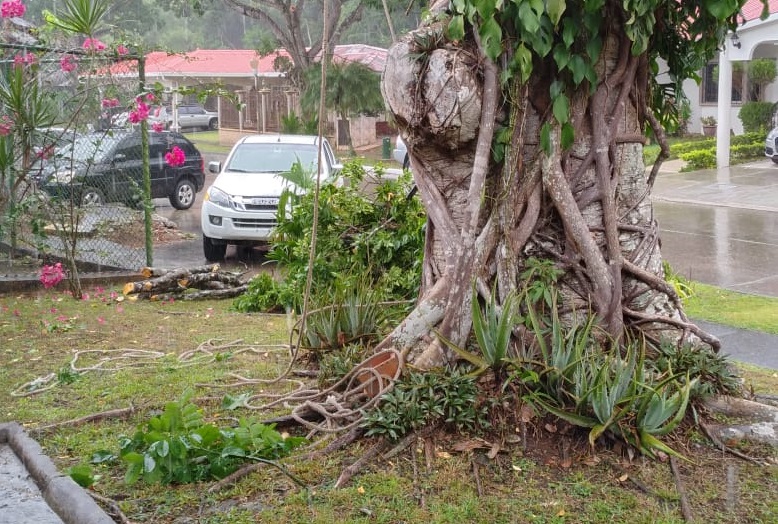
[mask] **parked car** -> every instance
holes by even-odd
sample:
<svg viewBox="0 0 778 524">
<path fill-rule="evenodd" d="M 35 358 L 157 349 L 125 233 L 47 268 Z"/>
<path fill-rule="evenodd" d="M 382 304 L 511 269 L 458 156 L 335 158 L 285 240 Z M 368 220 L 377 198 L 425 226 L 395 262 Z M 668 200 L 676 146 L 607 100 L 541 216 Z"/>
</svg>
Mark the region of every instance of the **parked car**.
<svg viewBox="0 0 778 524">
<path fill-rule="evenodd" d="M 218 117 L 218 113 L 205 110 L 203 106 L 195 104 L 177 105 L 178 115 L 178 125 L 179 129 L 190 128 L 197 128 L 214 130 L 218 129 L 219 124 Z M 168 127 L 173 126 L 173 115 L 171 111 L 167 109 L 167 119 Z"/>
<path fill-rule="evenodd" d="M 223 166 L 220 162 L 210 162 L 209 171 L 219 173 L 213 184 L 206 190 L 201 211 L 201 227 L 203 235 L 203 250 L 206 259 L 212 263 L 223 259 L 228 245 L 256 246 L 267 244 L 276 225 L 279 201 L 282 193 L 290 184 L 279 174 L 290 170 L 298 160 L 302 167 L 315 173 L 318 168 L 316 160 L 319 148 L 319 140 L 317 136 L 295 135 L 251 135 L 242 138 L 234 145 Z M 337 161 L 330 145 L 326 139 L 322 139 L 322 181 L 334 181 L 342 167 Z"/>
<path fill-rule="evenodd" d="M 770 157 L 774 163 L 778 164 L 778 127 L 776 127 L 768 134 L 766 138 L 765 149 L 765 156 Z"/>
<path fill-rule="evenodd" d="M 52 197 L 72 198 L 82 205 L 101 205 L 107 202 L 121 202 L 132 205 L 140 201 L 140 190 L 143 186 L 141 139 L 140 131 L 136 130 L 115 130 L 109 133 L 93 133 L 76 136 L 72 142 L 58 149 L 52 157 L 44 161 L 36 177 L 40 188 Z M 169 198 L 171 205 L 177 209 L 188 209 L 193 205 L 196 193 L 204 187 L 204 160 L 197 148 L 186 138 L 177 132 L 149 133 L 149 160 L 152 198 Z M 185 160 L 182 165 L 174 167 L 164 160 L 166 153 L 172 150 L 173 146 L 177 146 L 184 152 Z"/>
<path fill-rule="evenodd" d="M 403 169 L 407 169 L 409 166 L 409 157 L 406 145 L 400 135 L 398 135 L 396 140 L 395 147 L 393 151 L 393 159 L 403 166 Z"/>
</svg>

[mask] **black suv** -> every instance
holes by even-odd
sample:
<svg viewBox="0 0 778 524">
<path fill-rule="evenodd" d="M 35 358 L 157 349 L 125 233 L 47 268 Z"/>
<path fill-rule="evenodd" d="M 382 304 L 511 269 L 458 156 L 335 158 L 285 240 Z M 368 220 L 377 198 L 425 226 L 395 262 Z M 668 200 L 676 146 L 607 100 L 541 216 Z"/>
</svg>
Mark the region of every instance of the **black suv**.
<svg viewBox="0 0 778 524">
<path fill-rule="evenodd" d="M 143 188 L 141 137 L 139 130 L 116 130 L 106 133 L 94 133 L 76 136 L 72 142 L 58 149 L 53 156 L 43 161 L 34 175 L 40 187 L 51 196 L 71 198 L 81 205 L 101 205 L 107 202 L 120 202 L 136 206 L 142 199 Z M 175 209 L 188 209 L 193 205 L 196 195 L 204 186 L 204 161 L 199 151 L 188 139 L 178 133 L 164 131 L 160 133 L 149 133 L 149 158 L 152 198 L 168 198 Z M 174 167 L 167 162 L 164 156 L 176 145 L 184 152 L 185 160 L 182 165 Z"/>
</svg>

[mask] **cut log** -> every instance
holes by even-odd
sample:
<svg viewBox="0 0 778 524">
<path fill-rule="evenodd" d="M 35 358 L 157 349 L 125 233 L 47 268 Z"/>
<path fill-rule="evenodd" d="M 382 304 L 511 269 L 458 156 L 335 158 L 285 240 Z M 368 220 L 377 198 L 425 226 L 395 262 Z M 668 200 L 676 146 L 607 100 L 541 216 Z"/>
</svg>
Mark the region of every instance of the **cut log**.
<svg viewBox="0 0 778 524">
<path fill-rule="evenodd" d="M 174 299 L 187 300 L 231 298 L 243 294 L 247 289 L 247 285 L 243 283 L 238 274 L 227 272 L 221 272 L 218 263 L 190 268 L 178 268 L 166 272 L 154 267 L 145 267 L 140 271 L 145 277 L 152 277 L 140 281 L 127 283 L 123 286 L 122 293 L 130 300 L 142 299 L 156 301 L 164 301 Z M 191 292 L 192 289 L 198 289 L 198 292 Z"/>
</svg>

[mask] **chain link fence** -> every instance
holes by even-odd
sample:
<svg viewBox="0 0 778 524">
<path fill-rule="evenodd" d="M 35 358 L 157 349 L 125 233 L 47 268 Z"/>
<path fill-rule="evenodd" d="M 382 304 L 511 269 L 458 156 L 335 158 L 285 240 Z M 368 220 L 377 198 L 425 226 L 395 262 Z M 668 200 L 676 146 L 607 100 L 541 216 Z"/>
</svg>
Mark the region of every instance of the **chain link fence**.
<svg viewBox="0 0 778 524">
<path fill-rule="evenodd" d="M 102 50 L 59 51 L 40 47 L 0 44 L 0 183 L 0 249 L 10 259 L 27 257 L 45 264 L 65 259 L 81 272 L 128 270 L 136 271 L 151 260 L 150 215 L 144 203 L 149 203 L 152 178 L 144 177 L 144 172 L 165 171 L 164 155 L 171 145 L 168 133 L 143 133 L 138 122 L 146 118 L 150 126 L 155 125 L 155 96 L 151 93 L 143 93 L 142 63 L 140 59 Z"/>
</svg>

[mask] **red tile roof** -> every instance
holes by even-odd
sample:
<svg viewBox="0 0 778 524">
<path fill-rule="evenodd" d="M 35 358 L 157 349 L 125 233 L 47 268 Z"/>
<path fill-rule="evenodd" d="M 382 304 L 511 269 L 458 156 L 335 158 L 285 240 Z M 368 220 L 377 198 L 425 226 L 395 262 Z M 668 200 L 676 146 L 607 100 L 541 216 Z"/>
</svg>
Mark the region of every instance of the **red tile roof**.
<svg viewBox="0 0 778 524">
<path fill-rule="evenodd" d="M 253 50 L 197 50 L 180 54 L 169 54 L 165 52 L 151 52 L 146 57 L 146 76 L 153 77 L 168 75 L 174 77 L 251 77 L 254 73 L 251 62 L 257 59 L 257 74 L 264 77 L 283 76 L 272 66 L 278 56 L 289 57 L 288 53 L 282 49 L 262 58 Z M 383 71 L 387 53 L 386 49 L 360 44 L 336 46 L 333 60 L 361 62 L 377 72 Z"/>
<path fill-rule="evenodd" d="M 762 13 L 763 7 L 763 0 L 748 0 L 741 9 L 742 16 L 745 21 L 749 21 L 759 19 Z M 768 0 L 768 10 L 770 14 L 778 13 L 778 0 Z"/>
</svg>

